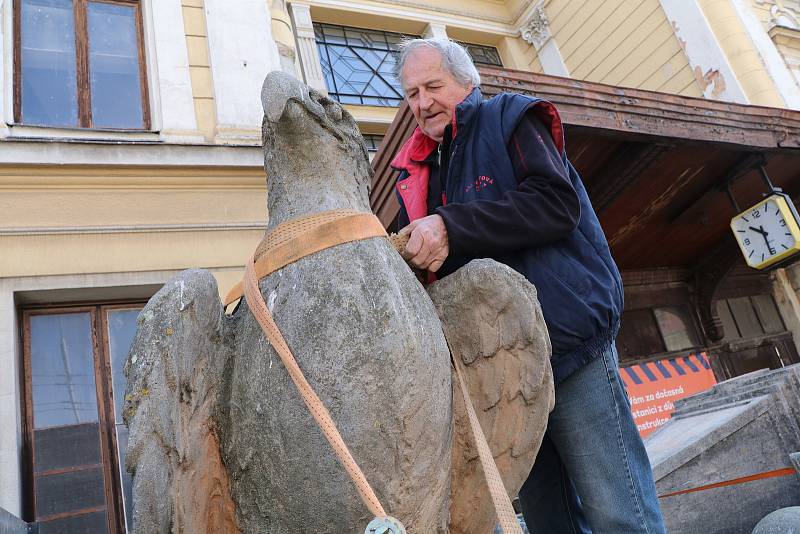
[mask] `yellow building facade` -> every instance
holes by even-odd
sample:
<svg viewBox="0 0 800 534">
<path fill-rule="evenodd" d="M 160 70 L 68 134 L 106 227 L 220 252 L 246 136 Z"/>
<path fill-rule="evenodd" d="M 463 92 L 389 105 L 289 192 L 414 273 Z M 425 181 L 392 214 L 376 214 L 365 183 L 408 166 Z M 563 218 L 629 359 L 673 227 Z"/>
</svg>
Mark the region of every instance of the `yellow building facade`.
<svg viewBox="0 0 800 534">
<path fill-rule="evenodd" d="M 117 4 L 63 0 L 1 0 L 3 122 L 0 126 L 0 369 L 0 506 L 31 522 L 96 521 L 114 532 L 125 529 L 125 478 L 118 459 L 124 446 L 115 405 L 123 393 L 113 327 L 115 310 L 136 310 L 166 281 L 185 268 L 208 268 L 217 278 L 222 294 L 241 277 L 241 266 L 261 238 L 268 217 L 260 138 L 262 80 L 267 72 L 278 69 L 293 73 L 311 86 L 341 100 L 358 121 L 371 147 L 377 146 L 393 119 L 401 96 L 391 73 L 391 51 L 400 35 L 449 37 L 468 45 L 476 60 L 485 64 L 633 88 L 765 106 L 800 109 L 800 2 L 784 0 L 457 0 L 303 0 L 125 0 Z M 39 469 L 36 448 L 48 430 L 81 424 L 100 440 L 98 456 L 84 470 L 105 488 L 95 502 L 74 503 L 52 510 L 39 492 L 51 478 L 75 472 L 73 464 Z M 81 413 L 70 376 L 71 358 L 86 358 L 97 406 Z M 91 343 L 67 354 L 71 335 L 60 330 L 84 313 Z M 58 378 L 47 372 L 54 364 L 47 350 L 53 344 L 60 349 Z M 50 402 L 54 420 L 43 415 Z"/>
</svg>

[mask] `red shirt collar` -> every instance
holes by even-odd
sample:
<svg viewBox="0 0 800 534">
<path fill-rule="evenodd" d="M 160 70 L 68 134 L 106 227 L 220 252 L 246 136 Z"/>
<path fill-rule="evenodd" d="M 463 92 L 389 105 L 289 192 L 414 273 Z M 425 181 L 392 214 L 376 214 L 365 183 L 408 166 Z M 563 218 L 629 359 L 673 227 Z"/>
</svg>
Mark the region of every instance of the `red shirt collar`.
<svg viewBox="0 0 800 534">
<path fill-rule="evenodd" d="M 437 146 L 438 142 L 424 134 L 418 126 L 410 137 L 406 142 L 393 160 L 391 164 L 393 168 L 404 170 L 408 168 L 412 164 L 421 162 L 426 159 L 429 155 Z"/>
</svg>

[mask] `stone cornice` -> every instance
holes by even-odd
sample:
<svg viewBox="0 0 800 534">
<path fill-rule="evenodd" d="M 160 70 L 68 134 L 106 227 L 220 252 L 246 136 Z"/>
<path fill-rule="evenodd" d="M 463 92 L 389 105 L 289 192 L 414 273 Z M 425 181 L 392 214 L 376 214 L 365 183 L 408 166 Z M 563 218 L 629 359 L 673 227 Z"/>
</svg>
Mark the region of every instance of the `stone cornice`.
<svg viewBox="0 0 800 534">
<path fill-rule="evenodd" d="M 794 46 L 800 48 L 800 30 L 790 28 L 783 26 L 775 26 L 768 31 L 770 37 L 775 44 Z"/>
<path fill-rule="evenodd" d="M 182 232 L 235 231 L 250 230 L 265 231 L 267 227 L 266 222 L 245 222 L 243 223 L 209 223 L 187 224 L 137 225 L 100 226 L 70 227 L 24 227 L 0 228 L 0 236 L 11 237 L 42 235 L 69 235 L 102 234 L 160 233 L 171 232 Z"/>
<path fill-rule="evenodd" d="M 8 139 L 0 142 L 0 165 L 73 165 L 96 166 L 112 165 L 118 166 L 193 167 L 216 167 L 261 168 L 263 164 L 263 153 L 260 146 L 188 145 L 141 141 L 137 142 L 70 140 L 52 140 L 36 139 L 24 140 Z"/>
<path fill-rule="evenodd" d="M 462 9 L 460 10 L 405 0 L 385 0 L 381 3 L 353 2 L 341 0 L 304 0 L 302 3 L 318 7 L 346 11 L 353 11 L 366 14 L 412 20 L 428 23 L 440 23 L 478 31 L 510 36 L 518 35 L 510 17 L 488 15 L 484 13 L 476 13 Z M 420 11 L 409 11 L 410 7 Z"/>
</svg>

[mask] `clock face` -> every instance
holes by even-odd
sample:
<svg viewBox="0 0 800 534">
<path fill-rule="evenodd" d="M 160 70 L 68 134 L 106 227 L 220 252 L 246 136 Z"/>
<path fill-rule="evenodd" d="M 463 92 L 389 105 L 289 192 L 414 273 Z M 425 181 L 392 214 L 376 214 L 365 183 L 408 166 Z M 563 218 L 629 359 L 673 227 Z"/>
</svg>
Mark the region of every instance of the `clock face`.
<svg viewBox="0 0 800 534">
<path fill-rule="evenodd" d="M 760 266 L 769 260 L 782 258 L 799 246 L 791 229 L 795 222 L 788 211 L 782 210 L 778 203 L 784 200 L 770 197 L 766 201 L 758 204 L 749 210 L 736 216 L 731 222 L 731 226 L 741 247 L 748 265 L 753 266 Z M 786 220 L 788 215 L 790 220 Z"/>
</svg>

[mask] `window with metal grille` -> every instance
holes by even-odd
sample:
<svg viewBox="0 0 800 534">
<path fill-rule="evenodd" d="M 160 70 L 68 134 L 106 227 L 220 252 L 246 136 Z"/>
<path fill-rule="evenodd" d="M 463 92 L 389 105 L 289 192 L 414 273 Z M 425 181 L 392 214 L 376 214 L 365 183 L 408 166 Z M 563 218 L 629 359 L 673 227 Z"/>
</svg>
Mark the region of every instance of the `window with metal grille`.
<svg viewBox="0 0 800 534">
<path fill-rule="evenodd" d="M 343 104 L 360 104 L 380 106 L 398 106 L 403 98 L 400 83 L 393 74 L 397 45 L 404 37 L 416 37 L 390 32 L 349 27 L 319 23 L 314 23 L 315 34 L 323 71 L 330 96 Z"/>
<path fill-rule="evenodd" d="M 498 50 L 494 47 L 463 42 L 457 42 L 465 48 L 470 55 L 475 65 L 482 65 L 503 67 L 502 62 Z"/>
</svg>

